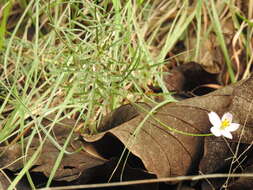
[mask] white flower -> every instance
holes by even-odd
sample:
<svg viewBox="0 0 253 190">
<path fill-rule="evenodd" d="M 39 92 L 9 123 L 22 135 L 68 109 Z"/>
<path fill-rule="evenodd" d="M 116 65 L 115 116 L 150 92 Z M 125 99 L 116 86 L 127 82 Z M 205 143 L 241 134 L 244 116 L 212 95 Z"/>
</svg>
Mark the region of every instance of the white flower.
<svg viewBox="0 0 253 190">
<path fill-rule="evenodd" d="M 215 112 L 210 112 L 209 114 L 208 112 L 209 119 L 211 123 L 213 126 L 211 127 L 211 131 L 213 134 L 214 135 L 218 137 L 221 136 L 228 137 L 226 138 L 232 139 L 232 134 L 229 132 L 232 132 L 238 129 L 240 125 L 241 124 L 236 123 L 232 123 L 232 121 L 233 117 L 231 113 L 228 113 L 228 112 L 223 115 L 221 119 L 220 118 Z"/>
</svg>

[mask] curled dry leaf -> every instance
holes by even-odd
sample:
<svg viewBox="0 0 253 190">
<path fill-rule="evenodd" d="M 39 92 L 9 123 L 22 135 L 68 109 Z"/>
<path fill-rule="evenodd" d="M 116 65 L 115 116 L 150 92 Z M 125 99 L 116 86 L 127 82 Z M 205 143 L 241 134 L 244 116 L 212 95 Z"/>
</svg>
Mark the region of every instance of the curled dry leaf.
<svg viewBox="0 0 253 190">
<path fill-rule="evenodd" d="M 82 172 L 90 168 L 103 164 L 106 160 L 92 155 L 80 149 L 82 147 L 82 143 L 77 139 L 77 135 L 74 133 L 66 150 L 74 154 L 65 154 L 54 177 L 55 180 L 62 180 L 71 181 L 78 178 Z M 51 141 L 47 139 L 44 145 L 38 158 L 34 164 L 34 166 L 31 171 L 38 172 L 43 172 L 46 176 L 50 175 L 57 159 L 59 155 L 60 151 Z M 19 144 L 15 144 L 8 146 L 0 147 L 0 152 L 2 153 L 0 159 L 0 168 L 4 167 L 9 169 L 13 171 L 17 171 L 23 167 L 23 159 L 16 160 L 22 157 L 22 146 Z M 73 127 L 76 122 L 72 120 L 66 119 L 60 122 L 63 124 L 56 124 L 53 128 L 52 133 L 55 137 L 57 142 L 62 146 L 66 140 L 71 131 L 69 127 Z M 34 137 L 26 155 L 26 160 L 28 160 L 38 148 L 41 142 L 38 137 Z M 43 124 L 45 125 L 51 122 L 48 121 L 44 121 Z M 25 140 L 25 147 L 28 140 Z"/>
<path fill-rule="evenodd" d="M 199 64 L 195 62 L 189 62 L 173 68 L 166 73 L 163 78 L 166 86 L 167 88 L 170 92 L 174 91 L 178 93 L 187 93 L 192 92 L 197 89 L 202 85 L 207 84 L 218 84 L 220 83 L 219 78 L 219 74 L 216 74 L 210 73 L 203 69 L 203 67 Z M 204 89 L 200 90 L 197 91 L 197 95 L 202 95 L 206 94 L 212 90 L 210 89 Z"/>
<path fill-rule="evenodd" d="M 160 123 L 188 133 L 208 133 L 209 127 L 207 113 L 211 110 L 222 112 L 226 109 L 231 102 L 229 95 L 230 93 L 228 88 L 226 91 L 207 96 L 190 99 L 176 103 L 171 103 L 156 110 L 154 114 L 148 118 L 146 122 L 141 127 L 140 125 L 152 107 L 147 104 L 142 103 L 137 105 L 135 108 L 138 115 L 126 122 L 125 122 L 113 128 L 109 122 L 108 125 L 109 130 L 90 137 L 86 135 L 85 140 L 90 142 L 101 141 L 108 135 L 112 135 L 121 141 L 132 153 L 140 158 L 149 172 L 155 173 L 158 177 L 163 177 L 179 175 L 185 175 L 193 165 L 197 163 L 200 158 L 200 151 L 202 151 L 203 141 L 203 137 L 186 136 L 169 130 Z M 103 128 L 103 132 L 106 125 L 104 123 Z M 118 118 L 116 114 L 114 119 Z M 211 98 L 213 102 L 209 102 Z"/>
<path fill-rule="evenodd" d="M 155 174 L 159 177 L 163 177 L 185 175 L 193 170 L 197 168 L 202 155 L 204 142 L 204 137 L 200 137 L 182 134 L 169 129 L 173 128 L 186 133 L 201 134 L 210 133 L 210 129 L 211 125 L 208 119 L 207 112 L 214 111 L 221 115 L 228 111 L 234 114 L 240 111 L 239 105 L 241 100 L 235 100 L 239 103 L 233 103 L 236 93 L 240 94 L 244 90 L 243 86 L 253 89 L 253 76 L 249 79 L 226 87 L 204 96 L 188 99 L 180 102 L 167 104 L 159 108 L 152 114 L 148 116 L 148 112 L 154 107 L 145 103 L 140 103 L 133 105 L 128 105 L 132 113 L 137 112 L 130 117 L 122 122 L 117 122 L 117 125 L 114 125 L 110 122 L 103 122 L 103 130 L 99 134 L 90 136 L 84 134 L 84 139 L 88 142 L 93 142 L 100 141 L 101 147 L 105 138 L 111 137 L 116 138 L 127 147 L 129 151 L 141 159 L 146 169 L 150 172 Z M 110 121 L 115 121 L 122 116 L 115 114 L 117 111 L 112 113 Z M 251 134 L 249 138 L 245 136 L 242 137 L 242 142 L 246 143 L 253 139 Z M 235 132 L 237 133 L 231 142 L 236 142 L 239 138 L 240 132 Z M 237 118 L 236 122 L 242 124 L 244 117 Z M 242 102 L 250 99 L 243 98 Z M 251 91 L 248 95 L 252 99 Z M 235 92 L 239 90 L 240 92 Z"/>
<path fill-rule="evenodd" d="M 128 163 L 126 164 L 122 162 L 118 167 L 118 158 L 114 158 L 103 164 L 103 165 L 92 168 L 85 171 L 76 182 L 76 184 L 103 183 L 107 183 L 110 178 L 110 182 L 138 180 L 149 179 L 155 178 L 154 174 L 147 173 L 147 172 L 141 169 L 137 168 L 132 168 Z M 144 184 L 122 186 L 118 187 L 118 189 L 131 190 L 158 190 L 158 183 L 142 183 Z M 117 189 L 116 186 L 115 189 Z"/>
</svg>

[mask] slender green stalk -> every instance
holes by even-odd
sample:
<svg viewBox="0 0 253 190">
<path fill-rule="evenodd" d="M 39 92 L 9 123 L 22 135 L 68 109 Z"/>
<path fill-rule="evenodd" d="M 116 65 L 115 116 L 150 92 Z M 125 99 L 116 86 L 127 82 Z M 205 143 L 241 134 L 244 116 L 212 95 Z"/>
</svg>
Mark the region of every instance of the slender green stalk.
<svg viewBox="0 0 253 190">
<path fill-rule="evenodd" d="M 234 72 L 232 68 L 232 64 L 225 41 L 221 27 L 220 20 L 219 22 L 219 17 L 216 9 L 215 4 L 213 0 L 206 2 L 209 4 L 210 1 L 211 5 L 211 9 L 209 13 L 211 16 L 214 23 L 213 22 L 214 29 L 220 44 L 221 48 L 223 52 L 227 67 L 231 82 L 233 83 L 236 82 Z"/>
<path fill-rule="evenodd" d="M 4 0 L 4 1 L 0 3 L 0 5 L 3 3 L 2 7 L 0 11 L 2 11 L 3 14 L 2 17 L 0 24 L 0 51 L 1 51 L 4 45 L 6 29 L 7 21 L 10 14 L 11 9 L 12 9 L 13 2 L 12 0 L 6 1 L 8 0 Z"/>
</svg>

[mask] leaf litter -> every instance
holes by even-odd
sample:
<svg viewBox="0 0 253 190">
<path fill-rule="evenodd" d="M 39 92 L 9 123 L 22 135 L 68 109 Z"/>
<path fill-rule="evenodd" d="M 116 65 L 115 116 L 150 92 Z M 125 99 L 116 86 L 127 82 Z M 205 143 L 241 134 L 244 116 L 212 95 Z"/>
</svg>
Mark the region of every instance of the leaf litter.
<svg viewBox="0 0 253 190">
<path fill-rule="evenodd" d="M 55 180 L 77 181 L 86 177 L 89 182 L 87 175 L 93 177 L 92 168 L 103 168 L 105 163 L 116 163 L 115 158 L 120 164 L 132 156 L 131 161 L 125 166 L 120 168 L 123 173 L 125 168 L 129 171 L 135 168 L 153 174 L 158 178 L 194 174 L 199 171 L 203 173 L 214 173 L 228 167 L 231 163 L 231 159 L 227 159 L 234 156 L 239 141 L 242 144 L 250 144 L 253 140 L 252 126 L 253 120 L 251 107 L 253 94 L 253 76 L 248 79 L 223 88 L 203 96 L 186 99 L 179 102 L 169 103 L 155 110 L 153 114 L 147 115 L 153 107 L 153 104 L 143 103 L 138 103 L 125 105 L 120 107 L 106 117 L 102 121 L 97 134 L 81 134 L 82 138 L 80 141 L 80 135 L 75 133 L 66 151 L 74 153 L 65 155 L 54 177 Z M 208 114 L 211 110 L 221 114 L 230 111 L 234 116 L 236 122 L 241 124 L 240 130 L 233 133 L 233 139 L 225 141 L 221 138 L 216 138 L 212 136 L 195 136 L 192 134 L 209 134 L 211 125 L 208 119 Z M 60 151 L 48 139 L 40 155 L 31 171 L 44 173 L 48 177 Z M 15 144 L 1 147 L 1 167 L 6 169 L 17 171 L 23 167 L 23 160 L 16 160 L 22 157 L 21 145 L 17 143 Z M 60 122 L 66 125 L 56 124 L 53 129 L 54 136 L 56 136 L 59 144 L 62 144 L 71 130 L 65 126 L 75 125 L 73 121 L 66 120 Z M 40 143 L 39 137 L 35 136 L 27 153 L 26 160 L 36 150 Z M 132 155 L 125 156 L 124 159 L 119 159 L 125 147 Z M 92 147 L 94 151 L 92 155 L 87 146 Z M 43 123 L 45 125 L 50 121 L 47 121 Z M 105 176 L 108 178 L 108 172 Z"/>
</svg>

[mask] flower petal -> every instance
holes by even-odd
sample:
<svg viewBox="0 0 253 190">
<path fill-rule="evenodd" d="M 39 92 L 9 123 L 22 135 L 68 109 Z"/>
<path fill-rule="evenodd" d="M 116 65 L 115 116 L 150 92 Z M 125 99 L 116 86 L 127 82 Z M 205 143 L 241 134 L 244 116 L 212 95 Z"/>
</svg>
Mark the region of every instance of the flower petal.
<svg viewBox="0 0 253 190">
<path fill-rule="evenodd" d="M 221 132 L 223 136 L 227 138 L 232 139 L 232 134 L 228 131 L 222 130 Z"/>
<path fill-rule="evenodd" d="M 235 123 L 231 123 L 229 127 L 227 127 L 227 131 L 232 132 L 238 129 L 240 125 L 240 124 Z"/>
<path fill-rule="evenodd" d="M 230 113 L 229 112 L 225 113 L 222 117 L 222 121 L 226 120 L 225 119 L 229 121 L 229 123 L 231 123 L 233 118 L 233 115 Z"/>
<path fill-rule="evenodd" d="M 220 134 L 222 134 L 220 129 L 218 128 L 220 127 L 214 127 L 216 126 L 213 127 L 210 129 L 213 135 L 218 137 L 222 135 Z"/>
<path fill-rule="evenodd" d="M 213 126 L 218 127 L 220 127 L 221 123 L 220 117 L 216 114 L 218 113 L 212 112 L 211 112 L 208 114 L 209 118 L 209 119 Z"/>
</svg>

